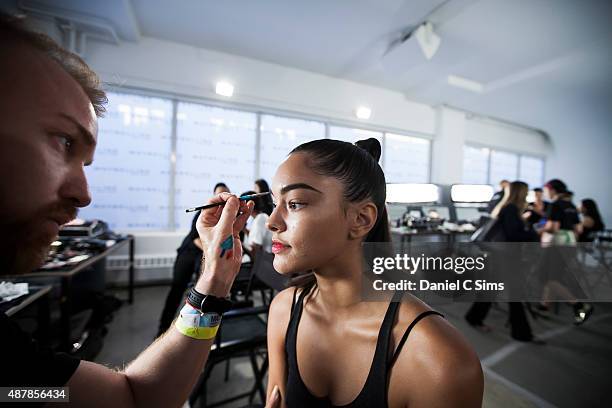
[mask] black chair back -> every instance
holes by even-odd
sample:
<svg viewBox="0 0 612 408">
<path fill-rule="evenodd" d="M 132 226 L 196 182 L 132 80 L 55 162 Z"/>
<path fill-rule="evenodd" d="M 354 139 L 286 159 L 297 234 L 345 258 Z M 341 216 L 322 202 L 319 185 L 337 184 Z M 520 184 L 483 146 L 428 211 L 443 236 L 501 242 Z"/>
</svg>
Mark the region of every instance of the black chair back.
<svg viewBox="0 0 612 408">
<path fill-rule="evenodd" d="M 273 266 L 274 255 L 263 250 L 260 250 L 255 257 L 255 261 L 253 265 L 253 275 L 257 277 L 260 281 L 269 287 L 277 291 L 281 291 L 288 286 L 289 279 L 288 277 L 277 272 Z"/>
</svg>

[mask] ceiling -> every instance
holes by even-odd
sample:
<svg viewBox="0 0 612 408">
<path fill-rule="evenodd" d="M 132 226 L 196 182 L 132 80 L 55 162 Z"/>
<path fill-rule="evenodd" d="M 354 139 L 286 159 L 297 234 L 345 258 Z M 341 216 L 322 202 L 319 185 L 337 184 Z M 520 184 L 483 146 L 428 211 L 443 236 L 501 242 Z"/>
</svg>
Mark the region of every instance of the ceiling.
<svg viewBox="0 0 612 408">
<path fill-rule="evenodd" d="M 588 121 L 608 121 L 612 114 L 612 0 L 385 0 L 235 0 L 231 1 L 193 0 L 111 0 L 104 2 L 86 2 L 75 0 L 39 0 L 35 3 L 79 12 L 110 22 L 123 39 L 132 41 L 143 35 L 193 45 L 382 87 L 403 93 L 407 98 L 432 104 L 445 104 L 539 128 L 554 134 L 562 119 L 574 114 Z M 389 55 L 414 44 L 414 38 L 390 51 L 388 45 L 425 20 L 431 21 L 442 41 L 438 53 L 429 61 L 416 52 L 402 64 L 390 63 Z M 460 76 L 481 83 L 485 92 L 476 93 L 447 84 L 448 75 Z"/>
</svg>

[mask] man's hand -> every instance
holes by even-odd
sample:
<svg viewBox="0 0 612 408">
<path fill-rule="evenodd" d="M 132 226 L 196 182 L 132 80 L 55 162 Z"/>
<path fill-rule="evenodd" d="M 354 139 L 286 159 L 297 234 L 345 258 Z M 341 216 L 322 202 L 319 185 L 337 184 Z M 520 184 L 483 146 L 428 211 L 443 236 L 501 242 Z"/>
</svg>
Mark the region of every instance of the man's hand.
<svg viewBox="0 0 612 408">
<path fill-rule="evenodd" d="M 208 204 L 222 202 L 226 205 L 202 210 L 196 225 L 202 244 L 205 259 L 203 272 L 196 285 L 196 290 L 202 293 L 209 294 L 219 297 L 226 297 L 239 270 L 242 259 L 242 247 L 239 237 L 239 233 L 244 226 L 254 206 L 254 202 L 250 201 L 248 203 L 241 201 L 234 195 L 227 193 L 222 193 L 209 200 Z M 229 248 L 224 250 L 221 245 L 225 243 L 230 244 Z"/>
</svg>

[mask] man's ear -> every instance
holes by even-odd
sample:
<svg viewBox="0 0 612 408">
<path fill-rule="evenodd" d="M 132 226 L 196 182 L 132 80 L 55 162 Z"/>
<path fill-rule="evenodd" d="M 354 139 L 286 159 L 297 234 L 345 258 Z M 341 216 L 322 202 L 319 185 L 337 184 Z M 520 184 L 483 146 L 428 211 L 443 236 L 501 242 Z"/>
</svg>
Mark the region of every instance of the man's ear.
<svg viewBox="0 0 612 408">
<path fill-rule="evenodd" d="M 349 239 L 360 239 L 366 236 L 376 223 L 378 211 L 373 202 L 365 202 L 363 203 L 351 206 L 348 211 L 349 217 Z"/>
</svg>

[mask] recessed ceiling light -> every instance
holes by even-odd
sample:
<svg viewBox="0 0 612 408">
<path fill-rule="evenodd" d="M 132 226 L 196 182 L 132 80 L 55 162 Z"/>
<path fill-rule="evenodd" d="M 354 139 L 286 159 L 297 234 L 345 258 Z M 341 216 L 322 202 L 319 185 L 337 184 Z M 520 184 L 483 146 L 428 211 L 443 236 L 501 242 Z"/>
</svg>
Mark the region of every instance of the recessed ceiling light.
<svg viewBox="0 0 612 408">
<path fill-rule="evenodd" d="M 372 110 L 368 107 L 364 106 L 360 106 L 356 109 L 355 114 L 357 118 L 366 120 L 370 119 L 372 112 Z"/>
<path fill-rule="evenodd" d="M 215 90 L 216 94 L 227 97 L 231 97 L 232 96 L 234 91 L 234 87 L 231 83 L 224 81 L 220 81 L 216 83 L 216 87 Z"/>
<path fill-rule="evenodd" d="M 481 83 L 465 78 L 453 75 L 448 75 L 447 80 L 448 84 L 457 87 L 477 93 L 483 93 L 485 90 L 485 86 Z"/>
</svg>

